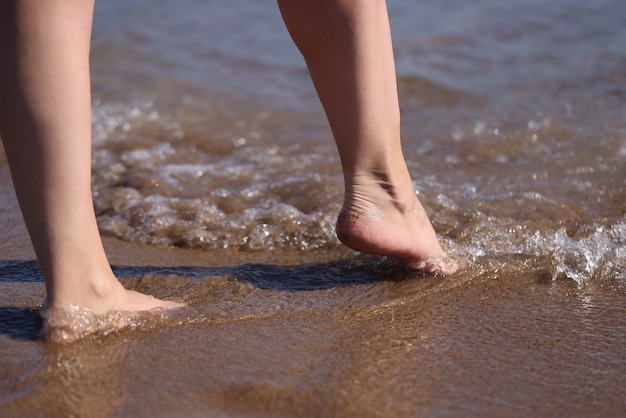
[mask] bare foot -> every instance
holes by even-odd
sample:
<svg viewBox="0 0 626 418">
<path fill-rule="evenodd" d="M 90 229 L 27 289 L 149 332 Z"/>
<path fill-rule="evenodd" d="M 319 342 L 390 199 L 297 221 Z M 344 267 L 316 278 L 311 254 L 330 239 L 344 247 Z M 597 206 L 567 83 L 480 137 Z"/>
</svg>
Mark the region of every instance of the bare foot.
<svg viewBox="0 0 626 418">
<path fill-rule="evenodd" d="M 337 235 L 341 242 L 353 249 L 364 253 L 395 257 L 403 261 L 412 268 L 436 275 L 451 275 L 459 270 L 459 266 L 441 247 L 427 215 L 416 195 L 410 182 L 404 181 L 404 187 L 399 187 L 391 183 L 386 175 L 374 173 L 370 175 L 361 176 L 346 187 L 346 197 L 336 225 Z"/>
<path fill-rule="evenodd" d="M 44 319 L 42 334 L 44 340 L 55 343 L 70 343 L 97 332 L 108 333 L 137 323 L 140 313 L 162 313 L 169 310 L 185 306 L 176 302 L 163 300 L 131 290 L 127 290 L 118 282 L 119 286 L 115 284 L 113 292 L 89 303 L 90 307 L 78 305 L 60 306 L 48 306 L 43 309 L 42 315 Z"/>
</svg>

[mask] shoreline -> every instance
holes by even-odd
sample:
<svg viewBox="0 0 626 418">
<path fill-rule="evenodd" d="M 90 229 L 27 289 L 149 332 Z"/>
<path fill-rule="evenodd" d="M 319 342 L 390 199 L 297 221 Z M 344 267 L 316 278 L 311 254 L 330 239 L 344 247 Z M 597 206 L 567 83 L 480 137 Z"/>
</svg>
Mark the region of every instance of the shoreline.
<svg viewBox="0 0 626 418">
<path fill-rule="evenodd" d="M 414 415 L 493 416 L 617 415 L 625 409 L 626 368 L 623 363 L 626 340 L 626 302 L 623 294 L 593 281 L 582 286 L 569 279 L 549 280 L 527 260 L 528 273 L 520 275 L 519 260 L 509 260 L 518 267 L 507 271 L 506 264 L 484 265 L 450 278 L 436 278 L 408 273 L 401 269 L 356 257 L 349 250 L 240 252 L 231 250 L 209 251 L 155 247 L 102 237 L 112 266 L 125 285 L 159 297 L 183 297 L 189 306 L 174 316 L 150 319 L 111 333 L 92 335 L 67 346 L 48 345 L 36 338 L 37 320 L 34 310 L 44 298 L 44 285 L 11 188 L 7 166 L 0 166 L 0 258 L 6 273 L 0 282 L 0 408 L 9 416 L 44 415 L 221 416 L 374 416 L 397 417 Z"/>
</svg>

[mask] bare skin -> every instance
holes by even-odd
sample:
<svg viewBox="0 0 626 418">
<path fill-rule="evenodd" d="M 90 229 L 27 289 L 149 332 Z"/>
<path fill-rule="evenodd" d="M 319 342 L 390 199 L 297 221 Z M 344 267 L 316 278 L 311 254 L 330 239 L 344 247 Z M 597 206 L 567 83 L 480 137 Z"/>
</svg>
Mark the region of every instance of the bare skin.
<svg viewBox="0 0 626 418">
<path fill-rule="evenodd" d="M 44 325 L 44 339 L 61 342 L 72 341 L 83 336 L 85 331 L 76 328 L 85 314 L 107 318 L 118 312 L 135 312 L 175 308 L 182 305 L 125 289 L 114 275 L 108 262 L 98 231 L 91 194 L 91 130 L 89 53 L 94 0 L 8 0 L 0 2 L 0 115 L 0 130 L 21 209 L 45 279 L 47 294 L 47 312 Z M 389 24 L 384 0 L 279 0 L 279 6 L 291 35 L 304 56 L 332 129 L 343 167 L 345 184 L 344 205 L 337 222 L 337 236 L 349 247 L 362 252 L 398 257 L 414 268 L 437 274 L 453 274 L 457 268 L 442 249 L 429 220 L 414 191 L 402 152 L 400 140 L 400 118 Z"/>
<path fill-rule="evenodd" d="M 385 0 L 278 0 L 279 6 L 292 38 L 304 56 L 317 91 L 328 118 L 336 142 L 342 165 L 345 183 L 344 203 L 336 225 L 337 237 L 347 246 L 360 252 L 396 257 L 406 262 L 410 267 L 431 273 L 444 275 L 453 274 L 459 267 L 442 249 L 426 213 L 415 193 L 401 148 L 400 129 L 400 116 L 391 35 Z"/>
<path fill-rule="evenodd" d="M 70 311 L 76 306 L 98 315 L 113 311 L 143 311 L 159 308 L 172 308 L 180 305 L 125 289 L 114 275 L 108 262 L 98 231 L 91 195 L 91 133 L 89 55 L 93 0 L 19 0 L 0 2 L 0 86 L 0 130 L 20 206 L 45 279 L 47 294 L 47 304 L 49 312 Z M 52 340 L 73 340 L 73 335 L 56 332 L 65 325 L 56 321 L 45 321 L 44 336 Z"/>
</svg>

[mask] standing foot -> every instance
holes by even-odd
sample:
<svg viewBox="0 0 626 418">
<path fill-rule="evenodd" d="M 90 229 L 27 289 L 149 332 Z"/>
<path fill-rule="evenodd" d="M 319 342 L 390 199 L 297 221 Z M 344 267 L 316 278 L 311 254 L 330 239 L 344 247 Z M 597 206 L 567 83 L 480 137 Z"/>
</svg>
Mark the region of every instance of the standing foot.
<svg viewBox="0 0 626 418">
<path fill-rule="evenodd" d="M 107 333 L 129 326 L 137 322 L 140 313 L 162 313 L 166 311 L 183 307 L 184 305 L 176 302 L 163 300 L 131 290 L 126 289 L 117 281 L 118 285 L 112 294 L 93 301 L 87 305 L 47 306 L 42 313 L 44 321 L 42 332 L 42 338 L 46 341 L 54 343 L 71 343 L 96 332 Z"/>
</svg>

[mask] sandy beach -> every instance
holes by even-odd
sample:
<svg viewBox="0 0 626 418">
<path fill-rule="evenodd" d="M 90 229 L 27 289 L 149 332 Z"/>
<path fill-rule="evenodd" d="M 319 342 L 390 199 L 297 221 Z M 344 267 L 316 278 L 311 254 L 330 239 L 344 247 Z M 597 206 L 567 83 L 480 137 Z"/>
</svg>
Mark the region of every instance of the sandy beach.
<svg viewBox="0 0 626 418">
<path fill-rule="evenodd" d="M 340 245 L 333 230 L 343 194 L 341 168 L 327 123 L 300 55 L 290 41 L 274 4 L 236 0 L 223 4 L 193 0 L 173 3 L 113 0 L 97 3 L 92 44 L 93 195 L 98 223 L 113 270 L 126 287 L 187 305 L 175 312 L 133 316 L 122 330 L 101 330 L 69 346 L 46 344 L 39 337 L 45 286 L 15 199 L 5 156 L 0 151 L 0 416 L 166 417 L 490 417 L 622 417 L 626 408 L 626 57 L 626 10 L 618 0 L 496 1 L 438 3 L 409 0 L 389 1 L 402 114 L 403 148 L 417 192 L 445 248 L 467 266 L 458 274 L 444 279 L 413 272 L 395 260 L 358 254 Z"/>
<path fill-rule="evenodd" d="M 506 262 L 481 274 L 469 273 L 446 279 L 420 276 L 392 264 L 375 263 L 348 253 L 247 253 L 223 251 L 218 253 L 139 245 L 108 238 L 104 241 L 114 269 L 126 286 L 162 297 L 184 300 L 189 307 L 165 317 L 145 317 L 130 327 L 108 335 L 98 334 L 68 346 L 46 345 L 37 338 L 41 322 L 36 311 L 44 296 L 44 286 L 4 175 L 1 194 L 3 225 L 1 242 L 0 317 L 1 372 L 0 401 L 3 416 L 230 416 L 323 416 L 346 417 L 463 416 L 620 416 L 624 409 L 626 375 L 623 360 L 626 337 L 626 303 L 623 292 L 592 285 L 581 286 L 568 279 L 555 281 L 538 270 L 531 259 L 513 261 L 529 265 L 529 275 L 507 271 Z"/>
</svg>

